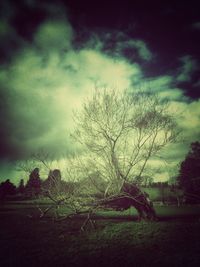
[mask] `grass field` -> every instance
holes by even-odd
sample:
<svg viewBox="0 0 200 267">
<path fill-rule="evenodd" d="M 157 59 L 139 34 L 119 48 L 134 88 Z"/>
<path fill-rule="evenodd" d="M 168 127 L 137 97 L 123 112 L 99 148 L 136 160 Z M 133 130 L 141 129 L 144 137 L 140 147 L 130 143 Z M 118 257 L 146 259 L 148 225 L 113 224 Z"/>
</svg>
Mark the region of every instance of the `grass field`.
<svg viewBox="0 0 200 267">
<path fill-rule="evenodd" d="M 96 231 L 90 228 L 83 232 L 79 231 L 84 218 L 80 217 L 59 222 L 54 222 L 51 216 L 44 218 L 41 220 L 28 218 L 28 214 L 36 212 L 34 205 L 30 203 L 22 203 L 5 204 L 0 206 L 0 266 L 73 266 L 136 266 L 140 267 L 147 266 L 200 266 L 200 207 L 183 207 L 167 206 L 155 207 L 159 218 L 159 222 L 137 222 L 134 208 L 125 212 L 117 212 L 113 211 L 105 212 L 98 212 L 96 216 Z"/>
</svg>

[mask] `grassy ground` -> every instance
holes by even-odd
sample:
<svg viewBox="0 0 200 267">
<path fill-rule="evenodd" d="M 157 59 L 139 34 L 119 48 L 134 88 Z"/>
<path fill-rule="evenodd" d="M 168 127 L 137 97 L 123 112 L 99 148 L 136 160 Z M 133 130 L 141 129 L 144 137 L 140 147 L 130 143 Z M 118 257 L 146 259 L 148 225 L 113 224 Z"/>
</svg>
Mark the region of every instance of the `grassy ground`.
<svg viewBox="0 0 200 267">
<path fill-rule="evenodd" d="M 149 187 L 147 188 L 143 188 L 143 192 L 144 191 L 149 194 L 151 200 L 154 201 L 160 201 L 165 200 L 166 202 L 172 200 L 176 202 L 176 195 L 182 196 L 183 195 L 183 191 L 180 189 L 177 190 L 176 193 L 171 191 L 169 187 L 159 188 L 155 188 Z"/>
<path fill-rule="evenodd" d="M 84 218 L 78 218 L 60 222 L 54 222 L 50 216 L 40 220 L 27 218 L 27 215 L 36 211 L 33 204 L 16 204 L 0 205 L 0 266 L 70 266 L 136 266 L 140 267 L 147 266 L 200 266 L 200 207 L 182 207 L 178 208 L 173 206 L 161 207 L 156 208 L 159 218 L 159 222 L 137 222 L 135 217 L 136 213 L 133 209 L 122 213 L 113 211 L 107 212 L 99 212 L 96 216 L 96 221 L 97 229 L 93 231 L 90 227 L 86 232 L 80 232 L 79 230 Z"/>
</svg>

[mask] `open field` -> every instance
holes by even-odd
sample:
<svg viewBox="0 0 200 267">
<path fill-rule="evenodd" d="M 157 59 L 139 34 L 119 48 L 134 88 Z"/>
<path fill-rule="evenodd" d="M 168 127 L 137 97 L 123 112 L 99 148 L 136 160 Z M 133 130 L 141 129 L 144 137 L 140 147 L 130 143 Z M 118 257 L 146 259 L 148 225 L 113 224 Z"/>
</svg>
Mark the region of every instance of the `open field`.
<svg viewBox="0 0 200 267">
<path fill-rule="evenodd" d="M 136 213 L 133 208 L 123 213 L 114 211 L 104 212 L 98 212 L 96 216 L 96 231 L 90 228 L 83 232 L 79 231 L 84 218 L 80 217 L 59 222 L 53 222 L 51 215 L 41 220 L 28 218 L 27 214 L 32 214 L 37 212 L 33 204 L 25 202 L 15 203 L 4 204 L 0 206 L 0 246 L 1 248 L 0 265 L 4 267 L 9 266 L 125 266 L 199 266 L 200 260 L 200 207 L 183 206 L 178 208 L 174 206 L 167 206 L 155 207 L 159 217 L 159 222 L 136 222 Z"/>
</svg>

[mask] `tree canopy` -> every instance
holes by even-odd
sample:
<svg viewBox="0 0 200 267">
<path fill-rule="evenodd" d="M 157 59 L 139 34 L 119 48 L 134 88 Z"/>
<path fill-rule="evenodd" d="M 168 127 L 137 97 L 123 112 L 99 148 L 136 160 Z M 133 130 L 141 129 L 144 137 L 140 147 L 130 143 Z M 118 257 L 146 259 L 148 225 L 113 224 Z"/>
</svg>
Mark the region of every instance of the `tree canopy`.
<svg viewBox="0 0 200 267">
<path fill-rule="evenodd" d="M 142 176 L 149 160 L 152 157 L 166 145 L 175 140 L 177 134 L 175 121 L 169 113 L 167 103 L 161 101 L 157 96 L 144 93 L 144 92 L 135 93 L 127 90 L 120 92 L 113 90 L 101 89 L 103 90 L 96 90 L 92 98 L 85 102 L 81 111 L 76 114 L 75 118 L 77 127 L 74 135 L 77 141 L 83 145 L 85 153 L 88 168 L 99 173 L 107 181 L 110 189 L 120 190 L 122 184 L 126 181 L 133 182 L 135 178 Z"/>
</svg>

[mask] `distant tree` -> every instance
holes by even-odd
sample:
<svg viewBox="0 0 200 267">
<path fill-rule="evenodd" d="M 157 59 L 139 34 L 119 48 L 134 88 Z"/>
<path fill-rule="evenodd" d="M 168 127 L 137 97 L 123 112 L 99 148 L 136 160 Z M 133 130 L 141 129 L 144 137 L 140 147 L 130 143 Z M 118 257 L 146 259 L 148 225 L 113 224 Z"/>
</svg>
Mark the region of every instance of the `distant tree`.
<svg viewBox="0 0 200 267">
<path fill-rule="evenodd" d="M 24 179 L 21 179 L 18 186 L 17 191 L 18 193 L 23 194 L 25 191 Z"/>
<path fill-rule="evenodd" d="M 58 193 L 62 191 L 62 184 L 63 184 L 61 180 L 61 173 L 59 169 L 55 169 L 53 170 L 49 170 L 48 178 L 42 183 L 42 186 L 43 190 L 48 190 L 52 193 L 58 192 L 56 193 Z"/>
<path fill-rule="evenodd" d="M 9 195 L 14 195 L 16 192 L 16 186 L 11 182 L 10 181 L 8 178 L 6 181 L 1 183 L 0 186 L 0 198 L 4 198 Z"/>
<path fill-rule="evenodd" d="M 39 168 L 35 168 L 30 174 L 29 179 L 25 188 L 26 188 L 26 193 L 27 191 L 28 195 L 33 196 L 38 196 L 41 192 L 41 184 L 42 184 L 39 173 Z"/>
<path fill-rule="evenodd" d="M 186 156 L 185 160 L 181 163 L 180 168 L 178 179 L 179 184 L 184 191 L 186 203 L 200 203 L 200 142 L 193 142 L 195 143 L 191 143 L 191 145 L 190 150 Z"/>
<path fill-rule="evenodd" d="M 139 186 L 146 187 L 150 187 L 153 182 L 153 177 L 146 175 L 142 175 L 144 176 L 136 176 L 135 179 L 135 183 L 139 185 Z"/>
</svg>

